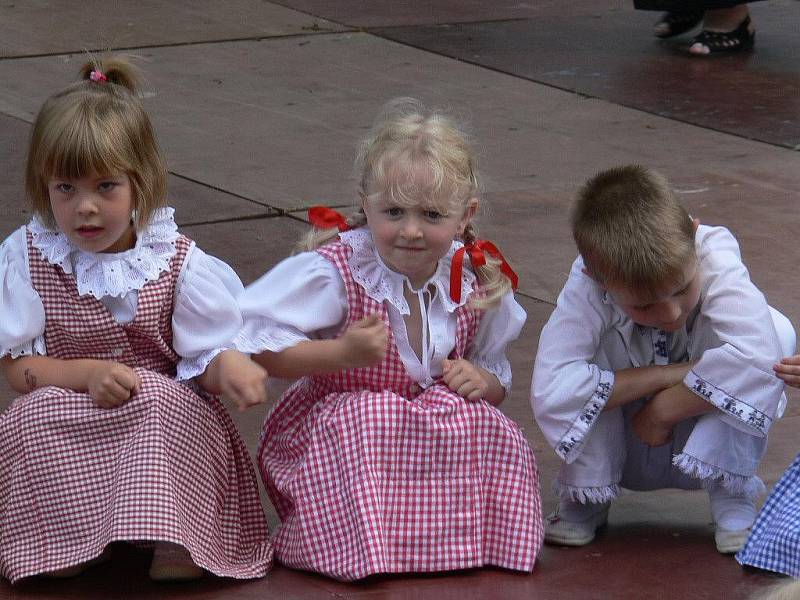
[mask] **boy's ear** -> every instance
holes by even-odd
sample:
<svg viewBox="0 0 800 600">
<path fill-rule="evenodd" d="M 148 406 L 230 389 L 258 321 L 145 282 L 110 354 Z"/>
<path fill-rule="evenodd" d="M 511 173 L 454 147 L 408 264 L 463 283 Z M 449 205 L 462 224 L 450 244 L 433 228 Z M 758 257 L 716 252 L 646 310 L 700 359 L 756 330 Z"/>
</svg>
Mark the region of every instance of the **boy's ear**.
<svg viewBox="0 0 800 600">
<path fill-rule="evenodd" d="M 701 223 L 699 218 L 693 218 L 692 220 L 693 228 L 693 232 L 696 233 L 698 228 Z"/>
</svg>

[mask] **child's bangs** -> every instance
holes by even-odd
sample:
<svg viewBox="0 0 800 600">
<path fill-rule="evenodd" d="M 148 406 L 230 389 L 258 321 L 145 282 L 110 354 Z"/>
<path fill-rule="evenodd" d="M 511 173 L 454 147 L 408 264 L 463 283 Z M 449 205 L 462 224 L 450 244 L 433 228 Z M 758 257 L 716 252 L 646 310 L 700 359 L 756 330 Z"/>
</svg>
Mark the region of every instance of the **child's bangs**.
<svg viewBox="0 0 800 600">
<path fill-rule="evenodd" d="M 383 197 L 400 206 L 422 206 L 447 214 L 466 200 L 470 190 L 451 176 L 454 170 L 429 156 L 414 156 L 411 152 L 403 151 L 392 155 L 384 155 L 383 159 L 376 165 L 371 178 L 372 197 Z"/>
<path fill-rule="evenodd" d="M 42 171 L 45 176 L 72 179 L 97 175 L 101 176 L 132 171 L 130 153 L 125 151 L 129 145 L 122 124 L 118 127 L 110 127 L 106 124 L 101 125 L 98 121 L 86 115 L 76 115 L 61 127 L 55 131 L 49 143 L 44 142 Z"/>
</svg>

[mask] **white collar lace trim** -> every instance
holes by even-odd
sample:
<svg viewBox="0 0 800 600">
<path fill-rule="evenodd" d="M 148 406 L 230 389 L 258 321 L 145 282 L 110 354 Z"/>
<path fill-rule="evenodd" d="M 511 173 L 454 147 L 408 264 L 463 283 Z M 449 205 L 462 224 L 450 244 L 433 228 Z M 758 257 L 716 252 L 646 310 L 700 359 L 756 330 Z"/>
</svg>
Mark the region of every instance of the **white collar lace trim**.
<svg viewBox="0 0 800 600">
<path fill-rule="evenodd" d="M 363 287 L 369 297 L 378 302 L 389 301 L 403 316 L 411 313 L 403 292 L 406 285 L 413 290 L 410 280 L 405 276 L 390 269 L 384 264 L 376 249 L 369 228 L 363 227 L 338 234 L 341 240 L 353 249 L 353 253 L 348 262 L 355 281 Z M 468 301 L 476 276 L 470 269 L 466 268 L 467 259 L 462 274 L 462 302 L 455 303 L 450 296 L 450 268 L 453 255 L 463 244 L 455 240 L 445 256 L 440 259 L 435 274 L 419 289 L 426 289 L 432 285 L 437 289 L 437 296 L 447 312 L 451 312 Z"/>
<path fill-rule="evenodd" d="M 98 299 L 109 296 L 122 297 L 134 290 L 140 290 L 147 282 L 157 280 L 161 273 L 170 269 L 170 260 L 176 251 L 175 242 L 179 235 L 173 216 L 174 210 L 168 207 L 156 210 L 146 230 L 137 232 L 137 240 L 134 248 L 120 253 L 95 253 L 85 252 L 74 246 L 62 232 L 47 227 L 35 216 L 28 225 L 33 237 L 32 243 L 49 263 L 61 267 L 66 274 L 74 273 L 80 295 L 90 294 Z"/>
</svg>

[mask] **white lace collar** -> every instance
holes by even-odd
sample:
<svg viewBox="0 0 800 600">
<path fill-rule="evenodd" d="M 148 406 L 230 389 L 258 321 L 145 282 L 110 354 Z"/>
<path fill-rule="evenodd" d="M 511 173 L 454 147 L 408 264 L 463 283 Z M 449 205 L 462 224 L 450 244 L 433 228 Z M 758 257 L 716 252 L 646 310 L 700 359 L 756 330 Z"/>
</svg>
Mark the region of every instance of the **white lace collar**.
<svg viewBox="0 0 800 600">
<path fill-rule="evenodd" d="M 174 242 L 178 237 L 177 226 L 173 218 L 174 210 L 168 207 L 156 210 L 146 230 L 137 232 L 137 240 L 134 248 L 120 253 L 94 253 L 82 251 L 71 243 L 61 231 L 48 228 L 35 216 L 28 225 L 33 237 L 32 243 L 49 263 L 60 267 L 67 274 L 74 272 L 80 296 L 90 294 L 99 299 L 109 296 L 122 297 L 134 290 L 139 290 L 148 282 L 158 279 L 161 273 L 170 269 L 170 260 L 176 251 Z"/>
<path fill-rule="evenodd" d="M 354 250 L 348 262 L 355 281 L 364 288 L 368 296 L 378 302 L 389 301 L 403 316 L 411 313 L 403 292 L 406 285 L 413 290 L 410 280 L 405 276 L 392 270 L 385 265 L 378 253 L 368 228 L 362 227 L 357 229 L 339 233 L 340 239 Z M 454 302 L 450 295 L 450 268 L 453 255 L 463 244 L 455 240 L 445 256 L 440 259 L 435 274 L 419 289 L 425 289 L 432 284 L 437 290 L 437 296 L 447 312 L 453 312 L 457 307 L 466 303 L 473 290 L 475 275 L 471 270 L 465 267 L 462 273 L 462 300 L 458 303 Z"/>
</svg>

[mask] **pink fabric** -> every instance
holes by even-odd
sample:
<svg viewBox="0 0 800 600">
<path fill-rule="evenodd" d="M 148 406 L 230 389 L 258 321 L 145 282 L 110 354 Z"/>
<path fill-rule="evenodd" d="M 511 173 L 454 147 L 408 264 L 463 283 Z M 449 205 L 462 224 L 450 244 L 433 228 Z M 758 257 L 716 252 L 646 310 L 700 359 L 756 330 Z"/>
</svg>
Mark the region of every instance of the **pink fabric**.
<svg viewBox="0 0 800 600">
<path fill-rule="evenodd" d="M 301 379 L 280 399 L 264 424 L 259 451 L 259 466 L 269 494 L 283 521 L 275 538 L 276 558 L 288 566 L 320 572 L 347 581 L 377 573 L 442 571 L 490 565 L 531 572 L 543 537 L 537 470 L 533 454 L 517 426 L 487 402 L 467 402 L 440 383 L 424 391 L 407 375 L 390 335 L 390 349 L 381 366 Z M 369 314 L 378 313 L 389 326 L 386 308 L 368 297 L 353 279 L 346 262 L 351 249 L 338 242 L 319 249 L 341 272 L 348 295 L 349 314 L 345 327 Z M 465 306 L 458 309 L 456 348 L 451 358 L 466 356 L 480 321 L 480 312 Z"/>
<path fill-rule="evenodd" d="M 172 379 L 178 358 L 171 346 L 171 316 L 176 280 L 191 241 L 180 236 L 170 270 L 140 290 L 136 318 L 125 327 L 116 323 L 106 308 L 90 295 L 79 296 L 73 277 L 42 259 L 29 240 L 31 279 L 44 304 L 46 316 L 45 338 L 48 355 L 57 358 L 93 358 L 119 361 L 137 369 L 142 382 L 141 391 L 118 409 L 99 409 L 88 395 L 54 387 L 42 388 L 16 399 L 0 419 L 0 570 L 10 581 L 84 562 L 99 555 L 107 544 L 116 540 L 166 540 L 185 545 L 196 563 L 217 575 L 241 578 L 262 577 L 271 566 L 272 550 L 249 454 L 224 407 L 216 397 L 197 393 Z"/>
</svg>

